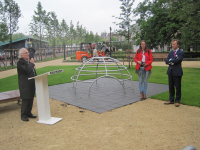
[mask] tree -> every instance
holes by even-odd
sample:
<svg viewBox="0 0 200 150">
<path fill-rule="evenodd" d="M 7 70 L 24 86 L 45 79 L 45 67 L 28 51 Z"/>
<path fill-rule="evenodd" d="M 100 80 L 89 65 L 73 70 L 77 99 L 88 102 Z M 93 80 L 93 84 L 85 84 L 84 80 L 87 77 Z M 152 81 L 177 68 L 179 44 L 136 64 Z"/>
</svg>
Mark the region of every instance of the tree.
<svg viewBox="0 0 200 150">
<path fill-rule="evenodd" d="M 8 28 L 7 28 L 5 15 L 4 6 L 3 2 L 0 1 L 0 41 L 4 41 L 3 42 L 7 40 L 8 40 L 9 36 L 8 35 Z"/>
<path fill-rule="evenodd" d="M 53 44 L 53 48 L 55 48 L 55 44 L 57 47 L 57 40 L 59 32 L 59 23 L 56 15 L 55 12 L 50 12 L 50 18 L 49 16 L 48 20 L 49 18 L 47 28 L 48 36 L 51 40 L 52 38 Z M 53 57 L 55 57 L 55 49 L 53 49 Z"/>
<path fill-rule="evenodd" d="M 89 43 L 90 41 L 89 36 L 89 32 L 87 31 L 85 35 L 84 43 L 85 41 L 85 43 Z"/>
<path fill-rule="evenodd" d="M 83 41 L 84 36 L 85 38 L 85 33 L 86 33 L 82 25 L 79 25 L 79 22 L 77 22 L 77 26 L 76 31 L 78 39 L 78 42 L 79 40 L 81 44 Z"/>
<path fill-rule="evenodd" d="M 94 42 L 96 43 L 100 41 L 100 36 L 96 33 L 94 36 Z"/>
<path fill-rule="evenodd" d="M 17 31 L 19 27 L 18 26 L 18 20 L 21 16 L 21 12 L 20 8 L 17 3 L 16 3 L 12 0 L 4 0 L 4 6 L 1 2 L 1 6 L 4 12 L 3 11 L 4 17 L 3 15 L 4 24 L 1 24 L 1 26 L 5 29 L 2 31 L 6 31 L 5 26 L 6 24 L 8 32 L 9 33 L 10 43 L 10 49 L 12 49 L 12 38 L 13 34 Z M 12 51 L 10 51 L 11 61 L 11 65 L 13 65 L 13 58 Z"/>
<path fill-rule="evenodd" d="M 115 17 L 117 20 L 118 18 L 121 22 L 118 23 L 114 22 L 115 24 L 119 26 L 120 29 L 116 31 L 120 34 L 118 35 L 120 35 L 124 36 L 128 41 L 128 50 L 129 48 L 129 41 L 131 37 L 132 32 L 131 34 L 130 29 L 132 26 L 131 22 L 132 23 L 133 22 L 132 15 L 133 10 L 132 7 L 135 0 L 120 0 L 122 3 L 120 8 L 122 12 L 121 14 L 120 12 L 120 17 L 118 17 L 112 16 Z M 129 60 L 129 69 L 130 67 L 130 58 Z"/>
<path fill-rule="evenodd" d="M 83 25 L 81 25 L 79 34 L 81 39 L 81 44 L 85 36 L 86 32 L 86 30 L 81 26 Z"/>
<path fill-rule="evenodd" d="M 169 17 L 178 19 L 179 21 L 183 22 L 182 26 L 179 29 L 179 34 L 181 34 L 180 39 L 181 42 L 183 47 L 186 49 L 190 50 L 190 46 L 193 45 L 194 48 L 195 46 L 197 51 L 197 46 L 198 46 L 200 42 L 200 27 L 199 29 L 200 24 L 199 20 L 200 16 L 200 1 L 198 0 L 187 0 L 181 1 L 183 0 L 179 0 L 173 1 L 175 0 L 169 0 L 170 7 L 169 12 Z"/>
<path fill-rule="evenodd" d="M 70 24 L 69 33 L 69 37 L 71 44 L 72 47 L 72 41 L 75 39 L 76 35 L 76 30 L 74 29 L 74 25 L 73 24 L 71 19 Z"/>
<path fill-rule="evenodd" d="M 91 43 L 94 42 L 94 35 L 92 31 L 90 31 L 89 38 L 89 40 Z"/>
<path fill-rule="evenodd" d="M 77 22 L 76 29 L 76 36 L 77 34 L 76 44 L 80 43 L 81 39 L 80 36 L 81 32 L 81 28 L 80 27 L 79 22 Z"/>
<path fill-rule="evenodd" d="M 46 30 L 47 24 L 48 24 L 48 20 L 49 12 L 48 14 L 45 10 L 44 11 L 42 6 L 40 1 L 39 3 L 38 1 L 37 7 L 37 11 L 34 11 L 35 15 L 32 16 L 32 21 L 29 25 L 31 29 L 31 34 L 37 37 L 39 37 L 40 41 L 39 44 L 39 48 L 41 48 L 41 40 Z M 42 57 L 41 58 L 42 60 Z"/>
<path fill-rule="evenodd" d="M 118 38 L 116 37 L 111 37 L 111 41 L 114 42 L 114 41 L 118 41 Z"/>
<path fill-rule="evenodd" d="M 22 33 L 16 33 L 14 34 L 13 35 L 13 39 L 12 37 L 13 40 L 23 38 L 26 36 Z"/>
<path fill-rule="evenodd" d="M 65 20 L 63 19 L 60 26 L 60 34 L 62 41 L 64 49 L 64 61 L 66 59 L 65 56 L 65 52 L 66 42 L 68 38 L 69 30 L 69 29 L 68 25 L 67 25 Z"/>
<path fill-rule="evenodd" d="M 85 43 L 91 43 L 95 42 L 95 36 L 92 31 L 88 32 L 87 30 L 85 37 Z"/>
<path fill-rule="evenodd" d="M 177 32 L 179 29 L 182 23 L 175 18 L 173 18 L 169 17 L 169 5 L 168 0 L 155 0 L 151 1 L 149 0 L 145 0 L 139 4 L 135 11 L 134 10 L 135 15 L 140 15 L 140 18 L 136 21 L 139 26 L 140 26 L 140 30 L 136 32 L 134 39 L 138 40 L 135 43 L 139 44 L 141 40 L 145 40 L 150 48 L 152 48 L 158 45 L 162 45 L 170 43 L 173 37 L 174 38 L 180 36 L 178 32 Z"/>
<path fill-rule="evenodd" d="M 0 41 L 4 41 L 3 42 L 9 39 L 8 33 L 8 29 L 5 23 L 1 22 L 0 25 Z"/>
<path fill-rule="evenodd" d="M 141 15 L 137 22 L 140 27 L 140 31 L 136 32 L 136 36 L 133 38 L 137 40 L 137 44 L 139 44 L 140 40 L 143 39 L 147 41 L 148 45 L 152 48 L 158 45 L 162 45 L 171 43 L 171 40 L 174 38 L 180 39 L 182 48 L 189 50 L 191 45 L 197 48 L 200 42 L 200 30 L 199 26 L 200 8 L 200 1 L 196 0 L 175 0 L 177 1 L 171 0 L 156 0 L 150 1 L 151 0 L 146 0 L 140 3 L 134 12 L 137 15 Z"/>
</svg>

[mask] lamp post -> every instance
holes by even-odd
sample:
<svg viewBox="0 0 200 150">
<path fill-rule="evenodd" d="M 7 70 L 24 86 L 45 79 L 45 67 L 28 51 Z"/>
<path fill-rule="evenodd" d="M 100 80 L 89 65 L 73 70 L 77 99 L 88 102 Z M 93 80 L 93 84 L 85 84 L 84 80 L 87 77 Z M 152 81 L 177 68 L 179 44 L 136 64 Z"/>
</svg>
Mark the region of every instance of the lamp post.
<svg viewBox="0 0 200 150">
<path fill-rule="evenodd" d="M 111 56 L 111 32 L 112 28 L 110 26 L 110 58 Z"/>
</svg>

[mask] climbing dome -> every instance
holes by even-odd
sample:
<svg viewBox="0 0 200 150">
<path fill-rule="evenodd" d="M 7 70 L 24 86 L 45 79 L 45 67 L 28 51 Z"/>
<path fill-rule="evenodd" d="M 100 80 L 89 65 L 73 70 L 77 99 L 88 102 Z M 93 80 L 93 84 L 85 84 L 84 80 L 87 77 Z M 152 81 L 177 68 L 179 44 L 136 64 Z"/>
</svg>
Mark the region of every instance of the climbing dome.
<svg viewBox="0 0 200 150">
<path fill-rule="evenodd" d="M 91 83 L 89 90 L 89 94 L 90 94 L 90 90 L 95 82 L 97 83 L 98 80 L 104 78 L 112 78 L 116 80 L 122 85 L 125 94 L 124 81 L 130 80 L 132 83 L 132 88 L 133 86 L 132 77 L 126 67 L 118 60 L 111 57 L 93 57 L 89 59 L 88 59 L 82 63 L 79 67 L 75 69 L 75 74 L 71 78 L 73 81 L 73 88 L 75 88 L 75 94 L 76 92 L 76 88 L 79 82 Z M 85 80 L 87 79 L 91 79 L 93 80 Z"/>
</svg>

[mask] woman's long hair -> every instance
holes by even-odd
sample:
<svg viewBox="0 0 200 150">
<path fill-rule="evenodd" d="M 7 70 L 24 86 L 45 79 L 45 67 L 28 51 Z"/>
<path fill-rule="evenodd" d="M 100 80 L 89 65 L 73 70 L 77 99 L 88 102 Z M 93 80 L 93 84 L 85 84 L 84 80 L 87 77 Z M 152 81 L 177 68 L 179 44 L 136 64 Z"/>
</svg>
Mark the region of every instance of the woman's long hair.
<svg viewBox="0 0 200 150">
<path fill-rule="evenodd" d="M 140 43 L 139 50 L 136 52 L 139 53 L 142 51 L 141 43 L 144 42 L 145 42 L 145 51 L 148 51 L 148 48 L 145 41 L 143 39 Z"/>
</svg>

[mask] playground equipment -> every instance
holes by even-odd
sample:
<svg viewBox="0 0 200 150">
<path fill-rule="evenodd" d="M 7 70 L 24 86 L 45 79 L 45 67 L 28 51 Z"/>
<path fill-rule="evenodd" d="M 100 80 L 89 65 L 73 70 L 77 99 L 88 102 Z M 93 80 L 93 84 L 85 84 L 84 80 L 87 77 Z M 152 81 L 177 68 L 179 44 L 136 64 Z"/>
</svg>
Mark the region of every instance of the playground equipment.
<svg viewBox="0 0 200 150">
<path fill-rule="evenodd" d="M 89 89 L 89 93 L 90 95 L 90 90 L 92 86 L 96 81 L 97 84 L 97 80 L 98 80 L 102 78 L 112 78 L 117 80 L 122 86 L 124 90 L 124 94 L 125 92 L 124 85 L 124 81 L 129 80 L 131 80 L 132 82 L 132 77 L 126 67 L 118 60 L 111 57 L 93 57 L 89 59 L 88 59 L 81 64 L 76 70 L 75 74 L 71 78 L 73 81 L 73 88 L 75 82 L 75 93 L 76 93 L 77 82 L 82 82 L 91 83 L 91 85 Z M 88 75 L 93 79 L 94 77 L 94 80 L 81 80 L 79 79 L 83 76 L 87 76 Z M 133 86 L 133 81 L 132 83 Z M 96 67 L 95 65 L 96 63 Z"/>
</svg>

